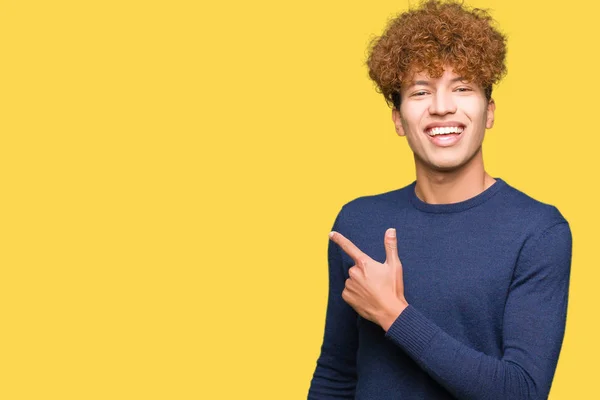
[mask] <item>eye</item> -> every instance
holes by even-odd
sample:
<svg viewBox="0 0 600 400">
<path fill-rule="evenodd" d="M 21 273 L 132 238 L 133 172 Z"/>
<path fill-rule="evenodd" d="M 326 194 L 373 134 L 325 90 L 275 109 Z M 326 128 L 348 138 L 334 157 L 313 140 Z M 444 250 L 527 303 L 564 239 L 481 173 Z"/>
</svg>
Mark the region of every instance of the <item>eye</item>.
<svg viewBox="0 0 600 400">
<path fill-rule="evenodd" d="M 418 91 L 412 94 L 411 93 L 411 97 L 418 97 L 423 96 L 427 94 L 427 92 L 423 90 L 419 91 Z"/>
<path fill-rule="evenodd" d="M 467 87 L 460 87 L 456 89 L 456 91 L 461 92 L 465 92 L 472 91 L 472 89 Z"/>
</svg>

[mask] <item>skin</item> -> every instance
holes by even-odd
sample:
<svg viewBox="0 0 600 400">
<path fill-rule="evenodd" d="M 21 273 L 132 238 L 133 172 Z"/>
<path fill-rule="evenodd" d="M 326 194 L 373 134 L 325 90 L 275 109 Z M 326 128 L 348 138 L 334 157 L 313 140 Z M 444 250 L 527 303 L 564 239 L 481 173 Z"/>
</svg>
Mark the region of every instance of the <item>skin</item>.
<svg viewBox="0 0 600 400">
<path fill-rule="evenodd" d="M 392 111 L 392 118 L 397 134 L 406 138 L 414 156 L 417 179 L 415 193 L 422 201 L 432 204 L 444 204 L 464 201 L 479 194 L 496 181 L 484 170 L 482 146 L 486 129 L 492 128 L 494 121 L 495 103 L 492 99 L 488 101 L 481 86 L 463 80 L 448 66 L 440 78 L 434 79 L 422 73 L 416 73 L 412 80 L 401 88 L 401 107 Z M 330 238 L 356 262 L 349 270 L 349 276 L 341 296 L 359 315 L 379 325 L 386 331 L 408 305 L 405 298 L 402 265 L 398 255 L 395 229 L 391 228 L 386 231 L 384 238 L 386 262 L 378 263 L 338 232 L 330 232 Z M 450 147 L 440 147 L 431 142 L 425 133 L 425 128 L 429 123 L 455 121 L 465 125 L 460 142 Z"/>
<path fill-rule="evenodd" d="M 391 228 L 386 231 L 384 240 L 386 255 L 386 260 L 383 264 L 376 261 L 364 253 L 348 239 L 338 232 L 330 232 L 330 239 L 336 243 L 357 263 L 349 269 L 349 277 L 346 281 L 342 294 L 342 298 L 361 316 L 381 326 L 386 332 L 399 315 L 408 305 L 404 295 L 404 287 L 402 273 L 402 265 L 398 255 L 396 234 L 395 229 Z"/>
<path fill-rule="evenodd" d="M 406 138 L 414 156 L 417 177 L 416 194 L 423 201 L 433 204 L 455 203 L 476 196 L 496 181 L 484 171 L 482 148 L 485 130 L 493 127 L 495 108 L 494 100 L 487 101 L 483 88 L 476 84 L 463 81 L 451 68 L 446 68 L 441 78 L 433 79 L 422 73 L 417 73 L 410 82 L 402 86 L 401 93 L 402 102 L 399 109 L 392 110 L 392 118 L 397 134 Z M 465 125 L 461 140 L 452 147 L 439 147 L 432 143 L 424 132 L 425 127 L 432 122 L 456 121 Z"/>
</svg>

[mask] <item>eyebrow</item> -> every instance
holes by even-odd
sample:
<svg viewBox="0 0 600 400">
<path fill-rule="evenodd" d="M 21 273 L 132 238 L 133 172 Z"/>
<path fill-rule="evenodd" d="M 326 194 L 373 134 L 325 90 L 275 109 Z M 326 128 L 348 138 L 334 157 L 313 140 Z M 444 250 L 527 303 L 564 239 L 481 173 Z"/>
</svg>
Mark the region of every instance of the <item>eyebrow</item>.
<svg viewBox="0 0 600 400">
<path fill-rule="evenodd" d="M 430 85 L 430 81 L 424 80 L 416 80 L 418 81 L 413 81 L 408 87 L 408 88 L 419 85 L 429 86 Z M 449 82 L 454 83 L 460 81 L 465 81 L 467 80 L 463 77 L 462 76 L 454 78 Z"/>
</svg>

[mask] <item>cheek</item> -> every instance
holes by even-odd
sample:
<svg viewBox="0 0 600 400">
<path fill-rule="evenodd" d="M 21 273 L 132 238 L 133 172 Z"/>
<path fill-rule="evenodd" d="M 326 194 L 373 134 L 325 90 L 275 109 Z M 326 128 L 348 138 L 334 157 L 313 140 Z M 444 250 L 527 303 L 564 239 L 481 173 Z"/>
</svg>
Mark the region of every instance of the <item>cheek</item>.
<svg viewBox="0 0 600 400">
<path fill-rule="evenodd" d="M 413 132 L 417 133 L 420 129 L 420 125 L 426 113 L 427 109 L 425 102 L 420 102 L 416 103 L 407 101 L 401 106 L 402 124 L 405 132 Z"/>
<path fill-rule="evenodd" d="M 465 113 L 471 122 L 477 125 L 481 125 L 482 128 L 485 128 L 487 121 L 487 109 L 486 104 L 477 101 L 472 102 L 465 102 L 462 108 Z"/>
<path fill-rule="evenodd" d="M 414 131 L 409 134 L 405 136 L 405 137 L 407 144 L 413 153 L 421 153 L 422 149 L 427 145 L 423 143 L 428 139 L 424 137 L 423 137 L 418 133 L 420 132 L 414 132 Z"/>
</svg>

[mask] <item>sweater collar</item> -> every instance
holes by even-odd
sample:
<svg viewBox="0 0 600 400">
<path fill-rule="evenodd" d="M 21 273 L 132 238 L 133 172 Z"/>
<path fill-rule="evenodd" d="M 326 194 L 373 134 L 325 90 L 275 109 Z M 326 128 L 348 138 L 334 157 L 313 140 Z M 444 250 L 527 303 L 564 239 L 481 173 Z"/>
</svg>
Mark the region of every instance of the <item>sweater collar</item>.
<svg viewBox="0 0 600 400">
<path fill-rule="evenodd" d="M 482 192 L 475 196 L 463 201 L 455 203 L 439 204 L 433 204 L 427 203 L 418 198 L 415 192 L 416 180 L 409 185 L 409 194 L 410 200 L 414 207 L 422 211 L 432 213 L 451 213 L 464 211 L 473 207 L 480 205 L 489 199 L 501 189 L 507 186 L 506 182 L 500 178 L 495 177 L 496 182 Z"/>
</svg>

